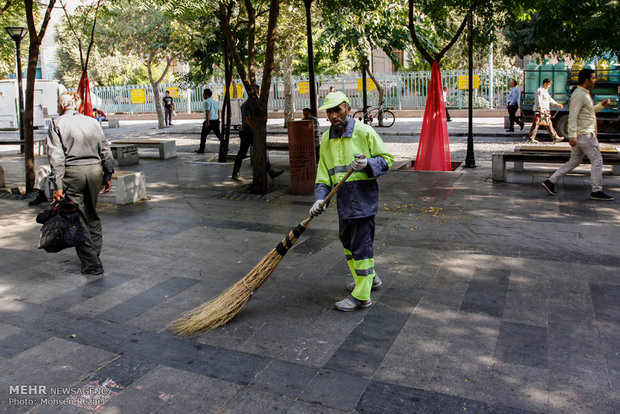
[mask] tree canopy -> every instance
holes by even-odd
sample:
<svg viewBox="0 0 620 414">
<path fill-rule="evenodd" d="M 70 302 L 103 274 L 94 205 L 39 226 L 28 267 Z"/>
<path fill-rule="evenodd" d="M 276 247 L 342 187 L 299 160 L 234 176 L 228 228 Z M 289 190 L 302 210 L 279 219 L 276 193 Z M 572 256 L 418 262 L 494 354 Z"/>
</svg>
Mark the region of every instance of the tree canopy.
<svg viewBox="0 0 620 414">
<path fill-rule="evenodd" d="M 595 56 L 620 56 L 620 38 L 615 32 L 620 25 L 620 2 L 612 0 L 583 0 L 578 2 L 571 0 L 525 0 L 521 2 L 512 2 L 511 7 L 506 9 L 504 31 L 507 41 L 506 52 L 515 55 L 522 56 L 535 53 L 543 55 L 557 55 L 570 54 L 583 58 L 587 58 Z"/>
</svg>

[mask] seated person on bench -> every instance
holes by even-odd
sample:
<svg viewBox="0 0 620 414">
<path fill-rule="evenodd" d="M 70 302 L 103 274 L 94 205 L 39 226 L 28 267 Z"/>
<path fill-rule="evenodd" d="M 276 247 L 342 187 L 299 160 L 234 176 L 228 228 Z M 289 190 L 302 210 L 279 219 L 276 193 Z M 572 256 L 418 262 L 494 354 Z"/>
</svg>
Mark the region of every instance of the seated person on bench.
<svg viewBox="0 0 620 414">
<path fill-rule="evenodd" d="M 101 125 L 103 121 L 107 121 L 107 118 L 104 112 L 96 108 L 93 108 L 94 117 L 100 124 Z"/>
</svg>

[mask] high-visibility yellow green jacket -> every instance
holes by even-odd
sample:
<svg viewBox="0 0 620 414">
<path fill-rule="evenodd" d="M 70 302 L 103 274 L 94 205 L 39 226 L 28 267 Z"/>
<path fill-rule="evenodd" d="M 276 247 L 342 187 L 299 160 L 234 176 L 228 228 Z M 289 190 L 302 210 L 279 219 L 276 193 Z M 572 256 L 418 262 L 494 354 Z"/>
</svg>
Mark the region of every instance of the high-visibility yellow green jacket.
<svg viewBox="0 0 620 414">
<path fill-rule="evenodd" d="M 341 137 L 337 135 L 333 126 L 321 136 L 320 157 L 318 166 L 314 193 L 317 200 L 324 199 L 335 185 L 340 181 L 347 172 L 356 154 L 363 153 L 368 160 L 368 165 L 364 170 L 354 172 L 339 190 L 336 196 L 339 218 L 344 219 L 362 218 L 376 215 L 378 206 L 378 187 L 376 178 L 386 173 L 392 166 L 394 158 L 387 150 L 381 138 L 372 127 L 350 118 Z"/>
</svg>

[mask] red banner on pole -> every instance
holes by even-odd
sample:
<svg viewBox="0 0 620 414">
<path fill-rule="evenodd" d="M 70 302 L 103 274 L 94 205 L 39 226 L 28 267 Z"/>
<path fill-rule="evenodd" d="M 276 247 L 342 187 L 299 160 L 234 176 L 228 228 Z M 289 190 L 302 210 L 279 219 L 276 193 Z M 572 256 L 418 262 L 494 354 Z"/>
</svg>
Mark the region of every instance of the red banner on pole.
<svg viewBox="0 0 620 414">
<path fill-rule="evenodd" d="M 79 112 L 87 116 L 94 117 L 94 115 L 92 107 L 91 96 L 87 71 L 84 71 L 80 80 L 79 86 L 77 92 L 81 99 L 81 105 L 79 109 Z"/>
<path fill-rule="evenodd" d="M 420 137 L 418 150 L 414 165 L 414 170 L 439 171 L 451 171 L 451 163 L 447 123 L 440 68 L 436 60 L 432 66 L 432 70 L 425 111 Z"/>
</svg>

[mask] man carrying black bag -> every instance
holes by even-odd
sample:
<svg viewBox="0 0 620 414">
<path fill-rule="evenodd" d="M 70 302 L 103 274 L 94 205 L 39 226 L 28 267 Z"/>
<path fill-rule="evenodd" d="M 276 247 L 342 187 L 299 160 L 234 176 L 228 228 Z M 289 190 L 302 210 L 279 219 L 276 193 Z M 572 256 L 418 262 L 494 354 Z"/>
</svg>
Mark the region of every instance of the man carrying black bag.
<svg viewBox="0 0 620 414">
<path fill-rule="evenodd" d="M 102 246 L 102 234 L 101 223 L 96 211 L 98 194 L 102 188 L 105 194 L 110 190 L 114 162 L 109 145 L 99 123 L 93 118 L 82 115 L 77 111 L 81 103 L 79 96 L 73 92 L 65 92 L 59 96 L 59 117 L 51 123 L 48 133 L 47 142 L 49 163 L 52 169 L 52 180 L 54 188 L 53 199 L 57 201 L 65 198 L 78 204 L 81 224 L 84 231 L 85 243 L 75 248 L 81 263 L 81 272 L 85 274 L 98 275 L 103 273 L 103 268 L 99 257 Z"/>
</svg>

